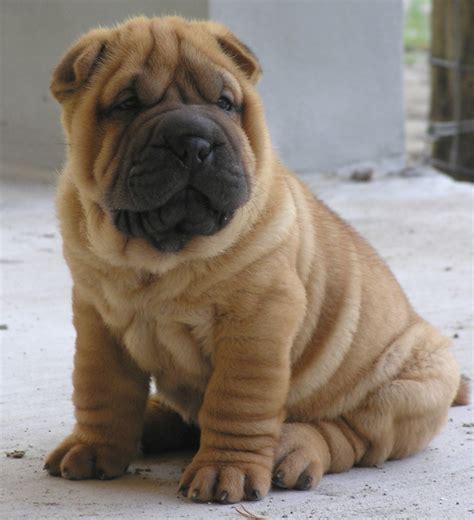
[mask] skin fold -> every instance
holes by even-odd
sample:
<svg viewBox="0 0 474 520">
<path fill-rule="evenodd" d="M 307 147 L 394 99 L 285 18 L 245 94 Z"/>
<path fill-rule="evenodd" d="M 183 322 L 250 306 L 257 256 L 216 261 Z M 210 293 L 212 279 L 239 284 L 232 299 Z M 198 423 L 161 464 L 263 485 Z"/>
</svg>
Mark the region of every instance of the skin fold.
<svg viewBox="0 0 474 520">
<path fill-rule="evenodd" d="M 148 19 L 141 17 L 110 29 L 91 30 L 73 45 L 54 72 L 51 90 L 63 107 L 63 124 L 70 147 L 56 195 L 65 256 L 73 277 L 73 315 L 77 336 L 73 380 L 76 423 L 71 434 L 48 456 L 45 467 L 50 474 L 70 479 L 113 478 L 122 475 L 142 444 L 147 453 L 196 445 L 198 451 L 180 479 L 180 491 L 195 501 L 231 502 L 262 499 L 273 485 L 284 488 L 308 489 L 316 485 L 324 473 L 345 471 L 356 465 L 377 465 L 385 460 L 406 457 L 424 448 L 443 425 L 460 384 L 459 370 L 446 338 L 416 314 L 388 267 L 362 237 L 316 198 L 301 181 L 281 164 L 271 144 L 256 83 L 262 71 L 253 53 L 222 25 L 211 22 L 190 22 L 178 17 Z M 158 394 L 149 396 L 152 377 Z M 228 110 L 222 95 L 235 107 Z M 177 195 L 169 195 L 182 182 Z"/>
</svg>

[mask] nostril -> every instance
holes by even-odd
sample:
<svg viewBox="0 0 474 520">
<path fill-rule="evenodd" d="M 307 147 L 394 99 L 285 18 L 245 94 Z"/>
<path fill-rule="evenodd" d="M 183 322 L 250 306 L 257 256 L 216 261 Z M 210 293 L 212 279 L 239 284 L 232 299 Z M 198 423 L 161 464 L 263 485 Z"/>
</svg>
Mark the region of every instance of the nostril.
<svg viewBox="0 0 474 520">
<path fill-rule="evenodd" d="M 211 147 L 210 143 L 206 140 L 202 139 L 199 139 L 200 143 L 197 143 L 197 157 L 200 162 L 204 162 L 205 159 L 210 155 L 211 151 Z"/>
<path fill-rule="evenodd" d="M 168 146 L 175 156 L 176 156 L 185 164 L 190 167 L 194 165 L 203 163 L 211 154 L 212 150 L 211 142 L 203 138 L 195 136 L 180 136 L 173 139 L 168 139 Z"/>
</svg>

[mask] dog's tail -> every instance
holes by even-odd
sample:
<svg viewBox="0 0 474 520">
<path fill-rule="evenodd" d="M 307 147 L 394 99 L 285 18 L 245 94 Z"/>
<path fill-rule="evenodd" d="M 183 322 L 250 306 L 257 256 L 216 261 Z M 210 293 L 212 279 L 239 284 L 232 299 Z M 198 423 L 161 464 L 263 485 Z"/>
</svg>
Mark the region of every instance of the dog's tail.
<svg viewBox="0 0 474 520">
<path fill-rule="evenodd" d="M 460 382 L 457 393 L 453 401 L 452 406 L 461 406 L 469 404 L 470 400 L 470 380 L 464 373 L 461 377 Z"/>
</svg>

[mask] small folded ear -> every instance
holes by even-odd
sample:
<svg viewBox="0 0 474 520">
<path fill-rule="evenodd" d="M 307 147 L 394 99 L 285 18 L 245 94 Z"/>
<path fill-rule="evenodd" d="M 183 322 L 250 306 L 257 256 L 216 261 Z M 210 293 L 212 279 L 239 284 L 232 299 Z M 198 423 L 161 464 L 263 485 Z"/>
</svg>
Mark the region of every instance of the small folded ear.
<svg viewBox="0 0 474 520">
<path fill-rule="evenodd" d="M 252 83 L 256 84 L 259 80 L 262 74 L 262 70 L 259 61 L 251 49 L 239 40 L 229 31 L 225 36 L 216 36 L 217 41 L 222 50 L 230 57 L 245 74 Z"/>
<path fill-rule="evenodd" d="M 215 22 L 205 22 L 207 28 L 216 39 L 223 52 L 231 58 L 253 84 L 256 84 L 262 75 L 262 69 L 258 59 L 251 49 L 237 38 L 234 34 L 223 25 Z"/>
<path fill-rule="evenodd" d="M 79 39 L 69 50 L 55 69 L 53 73 L 50 89 L 54 97 L 60 102 L 64 101 L 67 97 L 82 87 L 93 72 L 97 64 L 105 51 L 105 38 L 98 37 L 98 34 L 90 33 Z"/>
</svg>

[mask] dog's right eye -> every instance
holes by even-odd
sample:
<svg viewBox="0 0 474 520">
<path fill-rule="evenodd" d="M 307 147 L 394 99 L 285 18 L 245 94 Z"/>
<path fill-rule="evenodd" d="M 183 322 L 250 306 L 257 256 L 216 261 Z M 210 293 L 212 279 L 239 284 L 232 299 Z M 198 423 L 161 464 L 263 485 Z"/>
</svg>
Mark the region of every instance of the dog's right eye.
<svg viewBox="0 0 474 520">
<path fill-rule="evenodd" d="M 121 100 L 120 100 L 113 104 L 111 104 L 107 107 L 99 110 L 98 115 L 107 119 L 113 117 L 118 117 L 122 115 L 124 116 L 138 110 L 141 106 L 141 101 L 134 95 L 130 95 L 127 97 L 122 96 Z"/>
<path fill-rule="evenodd" d="M 138 98 L 135 96 L 130 96 L 130 97 L 122 101 L 121 101 L 112 107 L 111 112 L 116 110 L 121 111 L 129 110 L 132 109 L 137 108 L 140 104 Z"/>
</svg>

